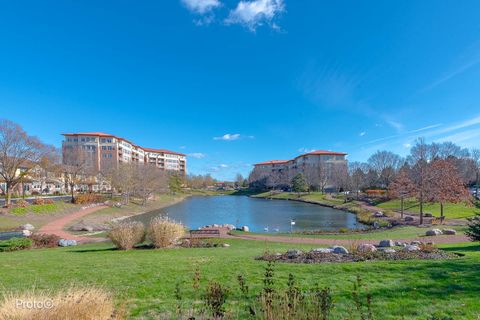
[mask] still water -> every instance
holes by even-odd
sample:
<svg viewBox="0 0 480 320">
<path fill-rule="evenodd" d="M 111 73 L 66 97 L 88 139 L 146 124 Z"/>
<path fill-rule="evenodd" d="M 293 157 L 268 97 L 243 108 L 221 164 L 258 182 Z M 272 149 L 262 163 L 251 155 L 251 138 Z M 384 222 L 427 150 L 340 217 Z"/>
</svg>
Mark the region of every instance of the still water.
<svg viewBox="0 0 480 320">
<path fill-rule="evenodd" d="M 213 224 L 232 224 L 238 227 L 248 225 L 251 232 L 287 232 L 291 230 L 291 219 L 296 223 L 292 226 L 293 231 L 310 230 L 337 230 L 341 228 L 358 229 L 365 227 L 357 221 L 356 216 L 351 213 L 339 210 L 301 202 L 282 200 L 272 200 L 252 198 L 245 196 L 194 196 L 172 206 L 133 217 L 132 220 L 141 221 L 147 224 L 153 218 L 160 215 L 166 215 L 170 218 L 181 222 L 191 229 L 195 229 L 202 226 Z"/>
</svg>

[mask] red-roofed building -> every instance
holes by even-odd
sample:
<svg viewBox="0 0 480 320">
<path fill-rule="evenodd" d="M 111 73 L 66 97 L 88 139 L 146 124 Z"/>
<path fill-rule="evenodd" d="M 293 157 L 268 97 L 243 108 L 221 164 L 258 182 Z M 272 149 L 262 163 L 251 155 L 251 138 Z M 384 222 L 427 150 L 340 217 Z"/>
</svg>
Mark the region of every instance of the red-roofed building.
<svg viewBox="0 0 480 320">
<path fill-rule="evenodd" d="M 276 188 L 288 189 L 292 178 L 299 173 L 303 173 L 309 185 L 314 189 L 331 189 L 335 188 L 336 175 L 347 169 L 346 153 L 326 150 L 316 150 L 298 156 L 290 160 L 270 160 L 254 164 L 254 168 L 249 178 L 249 182 L 257 187 Z"/>
<path fill-rule="evenodd" d="M 155 149 L 142 147 L 126 139 L 111 134 L 100 132 L 84 132 L 82 133 L 63 133 L 65 138 L 62 144 L 63 160 L 68 159 L 76 150 L 80 150 L 92 169 L 97 172 L 112 167 L 117 167 L 121 163 L 129 163 L 152 164 L 163 170 L 176 171 L 182 174 L 186 174 L 186 155 L 184 154 L 164 149 Z"/>
</svg>

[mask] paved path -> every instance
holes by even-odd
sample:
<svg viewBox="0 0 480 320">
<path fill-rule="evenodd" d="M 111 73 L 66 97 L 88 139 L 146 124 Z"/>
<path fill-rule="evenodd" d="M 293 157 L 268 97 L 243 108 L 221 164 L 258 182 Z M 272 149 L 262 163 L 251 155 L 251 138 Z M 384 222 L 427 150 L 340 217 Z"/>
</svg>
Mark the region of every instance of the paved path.
<svg viewBox="0 0 480 320">
<path fill-rule="evenodd" d="M 64 216 L 48 223 L 39 229 L 40 233 L 50 234 L 54 234 L 64 239 L 75 240 L 80 243 L 100 241 L 104 239 L 98 238 L 85 237 L 73 235 L 63 229 L 66 227 L 66 226 L 74 221 L 101 209 L 107 208 L 107 206 L 96 206 L 94 207 L 86 208 Z"/>
</svg>

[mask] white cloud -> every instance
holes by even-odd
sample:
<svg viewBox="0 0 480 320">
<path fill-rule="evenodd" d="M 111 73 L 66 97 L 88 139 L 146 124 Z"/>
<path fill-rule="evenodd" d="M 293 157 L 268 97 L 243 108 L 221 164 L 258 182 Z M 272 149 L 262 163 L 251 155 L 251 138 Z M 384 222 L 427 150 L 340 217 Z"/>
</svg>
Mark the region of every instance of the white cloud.
<svg viewBox="0 0 480 320">
<path fill-rule="evenodd" d="M 197 159 L 201 159 L 206 157 L 206 155 L 202 153 L 198 153 L 199 152 L 195 153 L 191 153 L 187 155 L 189 156 Z"/>
<path fill-rule="evenodd" d="M 178 148 L 182 149 L 186 149 L 186 146 L 181 146 Z"/>
<path fill-rule="evenodd" d="M 317 149 L 311 148 L 302 147 L 298 149 L 298 152 L 303 153 L 307 153 L 315 151 Z"/>
<path fill-rule="evenodd" d="M 218 0 L 181 0 L 182 3 L 192 12 L 203 15 L 210 12 L 214 9 L 219 7 L 223 4 Z"/>
<path fill-rule="evenodd" d="M 230 167 L 226 164 L 220 164 L 220 166 L 221 168 L 225 168 Z"/>
<path fill-rule="evenodd" d="M 362 132 L 361 133 L 360 131 L 359 136 L 365 136 L 366 134 L 366 132 L 364 131 Z"/>
<path fill-rule="evenodd" d="M 241 135 L 239 134 L 224 134 L 223 136 L 217 137 L 212 138 L 215 140 L 232 141 L 237 140 L 241 138 Z"/>
<path fill-rule="evenodd" d="M 269 24 L 272 28 L 277 29 L 278 27 L 274 22 L 274 18 L 279 14 L 285 10 L 284 0 L 254 0 L 252 1 L 240 1 L 235 9 L 230 11 L 228 18 L 224 21 L 228 24 L 239 24 L 244 26 L 253 31 L 258 27 L 264 24 Z"/>
<path fill-rule="evenodd" d="M 411 144 L 409 143 L 405 143 L 404 142 L 403 147 L 409 149 L 407 148 L 411 148 Z"/>
</svg>

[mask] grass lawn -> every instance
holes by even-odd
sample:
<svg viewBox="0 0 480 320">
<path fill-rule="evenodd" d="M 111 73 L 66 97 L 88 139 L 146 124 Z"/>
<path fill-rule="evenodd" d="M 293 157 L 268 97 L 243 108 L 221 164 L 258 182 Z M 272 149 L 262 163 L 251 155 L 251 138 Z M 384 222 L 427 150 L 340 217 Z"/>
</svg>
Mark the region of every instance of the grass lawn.
<svg viewBox="0 0 480 320">
<path fill-rule="evenodd" d="M 57 218 L 61 215 L 76 211 L 80 208 L 80 206 L 62 201 L 56 201 L 54 204 L 30 205 L 24 208 L 20 207 L 8 209 L 1 209 L 0 214 L 0 231 L 5 230 L 10 230 L 18 227 L 23 224 L 30 223 L 34 225 L 37 228 L 52 220 Z"/>
<path fill-rule="evenodd" d="M 447 218 L 456 219 L 460 219 L 469 217 L 473 216 L 477 213 L 480 213 L 480 201 L 476 201 L 476 203 L 469 206 L 462 203 L 456 204 L 448 204 L 444 205 L 444 213 Z M 377 204 L 378 207 L 385 209 L 400 210 L 401 206 L 400 204 L 400 200 L 392 200 Z M 419 203 L 413 199 L 409 199 L 404 202 L 405 210 L 410 212 L 419 213 Z M 440 204 L 424 204 L 424 212 L 430 212 L 436 216 L 440 216 Z"/>
<path fill-rule="evenodd" d="M 432 228 L 421 228 L 413 226 L 403 226 L 384 230 L 361 233 L 329 234 L 313 234 L 291 233 L 257 233 L 238 231 L 237 230 L 229 232 L 235 235 L 257 235 L 280 236 L 292 237 L 309 238 L 339 239 L 366 240 L 400 239 L 421 237 L 425 236 L 425 232 Z M 463 234 L 466 229 L 466 226 L 434 226 L 440 228 L 453 229 L 457 230 L 457 234 Z M 431 236 L 426 239 L 434 240 Z M 443 236 L 435 236 L 439 238 Z"/>
<path fill-rule="evenodd" d="M 330 205 L 334 206 L 341 205 L 346 205 L 342 197 L 336 197 L 330 194 L 323 194 L 320 192 L 314 192 L 298 194 L 298 193 L 287 192 L 273 193 L 269 191 L 253 195 L 253 197 L 264 198 L 278 199 L 301 200 L 315 202 L 322 204 Z M 356 202 L 350 202 L 346 204 L 347 205 L 354 205 Z"/>
<path fill-rule="evenodd" d="M 180 284 L 184 305 L 190 306 L 200 300 L 203 289 L 208 280 L 216 280 L 228 286 L 231 291 L 227 301 L 227 309 L 231 310 L 239 307 L 240 294 L 236 279 L 238 274 L 244 275 L 250 288 L 250 294 L 256 293 L 261 289 L 265 263 L 252 259 L 267 249 L 274 251 L 286 250 L 293 245 L 232 239 L 222 241 L 232 244 L 230 248 L 148 250 L 121 251 L 113 250 L 111 244 L 107 243 L 85 245 L 72 248 L 43 249 L 8 253 L 0 253 L 0 287 L 15 290 L 25 290 L 35 287 L 39 289 L 60 289 L 72 283 L 104 286 L 114 293 L 119 304 L 126 303 L 132 318 L 155 319 L 166 311 L 175 309 L 174 293 L 176 284 Z M 480 301 L 477 296 L 480 290 L 480 244 L 467 243 L 448 246 L 448 250 L 463 253 L 464 257 L 452 260 L 434 261 L 406 261 L 333 264 L 275 264 L 275 287 L 286 287 L 289 272 L 294 274 L 301 288 L 311 288 L 317 284 L 331 287 L 336 305 L 332 319 L 337 319 L 339 315 L 347 315 L 352 303 L 350 297 L 353 282 L 357 275 L 361 276 L 373 297 L 373 311 L 377 319 L 430 319 L 431 315 L 450 316 L 456 319 L 477 319 L 480 314 Z M 201 289 L 195 291 L 192 287 L 195 266 L 201 270 Z M 296 248 L 309 249 L 312 245 L 295 245 Z M 246 318 L 241 313 L 235 318 Z"/>
</svg>

